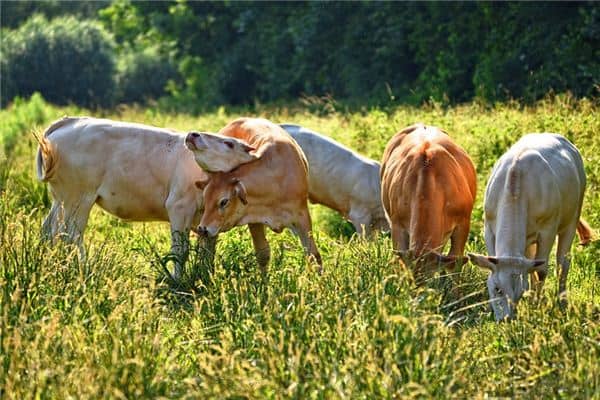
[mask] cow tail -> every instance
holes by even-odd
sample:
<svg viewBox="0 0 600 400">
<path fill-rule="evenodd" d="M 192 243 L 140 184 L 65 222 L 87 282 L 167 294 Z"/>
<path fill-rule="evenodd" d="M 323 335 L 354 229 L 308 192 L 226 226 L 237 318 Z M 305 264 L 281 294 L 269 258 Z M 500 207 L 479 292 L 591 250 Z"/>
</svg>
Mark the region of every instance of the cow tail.
<svg viewBox="0 0 600 400">
<path fill-rule="evenodd" d="M 49 126 L 41 137 L 34 132 L 33 134 L 38 143 L 38 148 L 36 160 L 37 174 L 38 179 L 43 182 L 49 181 L 55 173 L 58 162 L 58 156 L 55 148 L 49 139 L 51 133 L 65 126 L 76 122 L 80 118 L 64 117 L 56 121 L 55 121 Z"/>
<path fill-rule="evenodd" d="M 46 182 L 51 179 L 56 169 L 57 161 L 56 153 L 53 147 L 51 142 L 45 137 L 40 138 L 36 137 L 38 141 L 38 147 L 36 163 L 37 165 L 37 176 L 39 181 Z"/>
<path fill-rule="evenodd" d="M 577 224 L 577 232 L 580 238 L 580 245 L 587 245 L 592 242 L 593 236 L 593 232 L 591 228 L 588 223 L 584 220 L 580 218 Z"/>
</svg>

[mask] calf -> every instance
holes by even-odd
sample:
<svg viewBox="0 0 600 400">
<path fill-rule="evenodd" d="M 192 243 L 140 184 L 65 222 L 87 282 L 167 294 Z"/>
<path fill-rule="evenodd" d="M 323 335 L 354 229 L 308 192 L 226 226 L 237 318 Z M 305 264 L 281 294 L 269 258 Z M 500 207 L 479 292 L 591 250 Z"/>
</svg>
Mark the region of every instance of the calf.
<svg viewBox="0 0 600 400">
<path fill-rule="evenodd" d="M 206 173 L 196 164 L 193 154 L 184 146 L 184 137 L 178 133 L 145 125 L 85 117 L 69 117 L 54 122 L 47 128 L 39 142 L 37 157 L 37 174 L 40 181 L 48 182 L 53 199 L 51 210 L 43 222 L 42 231 L 48 237 L 53 238 L 59 234 L 69 241 L 75 242 L 83 253 L 82 240 L 92 206 L 96 204 L 108 212 L 125 220 L 138 221 L 169 221 L 171 226 L 171 252 L 177 256 L 173 276 L 178 279 L 181 275 L 184 263 L 187 257 L 189 246 L 188 242 L 190 229 L 199 223 L 202 210 L 202 193 L 195 187 L 195 182 L 206 178 Z M 207 242 L 210 252 L 214 253 L 214 240 Z"/>
<path fill-rule="evenodd" d="M 485 241 L 489 256 L 468 254 L 472 262 L 491 271 L 487 281 L 491 304 L 496 320 L 514 317 L 518 301 L 529 287 L 528 274 L 532 273 L 532 279 L 539 291 L 547 274 L 547 262 L 555 239 L 558 234 L 557 263 L 560 267 L 559 294 L 565 292 L 570 262 L 568 255 L 573 238 L 578 230 L 584 244 L 591 240 L 591 229 L 580 217 L 586 181 L 582 159 L 576 147 L 559 134 L 544 133 L 526 135 L 513 145 L 495 164 L 486 189 L 484 204 L 485 217 L 484 230 Z"/>
<path fill-rule="evenodd" d="M 312 227 L 307 205 L 308 195 L 307 161 L 302 151 L 293 139 L 280 127 L 264 119 L 241 118 L 230 123 L 220 131 L 222 135 L 242 140 L 255 149 L 255 160 L 238 166 L 231 171 L 210 173 L 209 178 L 197 182 L 198 187 L 204 190 L 205 210 L 198 230 L 212 237 L 236 226 L 248 224 L 249 226 L 260 267 L 265 273 L 270 256 L 270 249 L 265 237 L 264 225 L 279 233 L 287 226 L 298 235 L 306 251 L 322 268 L 321 257 L 312 237 Z"/>
<path fill-rule="evenodd" d="M 442 266 L 449 268 L 464 261 L 463 254 L 470 227 L 470 218 L 476 193 L 476 178 L 474 166 L 466 152 L 451 140 L 447 134 L 435 127 L 416 124 L 401 131 L 390 140 L 385 149 L 381 169 L 381 186 L 383 206 L 390 224 L 394 249 L 406 263 L 411 264 L 418 284 L 427 275 Z M 449 237 L 451 242 L 449 256 L 444 256 L 439 253 Z"/>
</svg>

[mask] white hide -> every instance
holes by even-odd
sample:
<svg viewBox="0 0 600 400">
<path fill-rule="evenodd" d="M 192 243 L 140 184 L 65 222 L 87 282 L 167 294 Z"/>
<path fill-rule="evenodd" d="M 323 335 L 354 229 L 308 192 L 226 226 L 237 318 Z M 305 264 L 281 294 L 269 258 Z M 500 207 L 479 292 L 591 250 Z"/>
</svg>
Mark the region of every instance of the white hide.
<svg viewBox="0 0 600 400">
<path fill-rule="evenodd" d="M 202 207 L 202 192 L 196 188 L 195 182 L 206 178 L 206 174 L 197 166 L 192 152 L 185 147 L 183 135 L 169 130 L 138 124 L 84 117 L 76 118 L 63 118 L 49 127 L 41 141 L 37 159 L 38 178 L 49 183 L 53 199 L 52 208 L 43 225 L 43 232 L 51 237 L 61 234 L 81 246 L 83 235 L 92 205 L 97 204 L 108 212 L 125 220 L 138 221 L 170 221 L 172 241 L 172 253 L 178 256 L 174 276 L 179 279 L 188 251 L 188 237 L 191 228 L 199 224 Z"/>
<path fill-rule="evenodd" d="M 355 152 L 341 144 L 323 135 L 297 125 L 287 124 L 279 125 L 290 134 L 303 150 L 309 165 L 309 196 L 311 201 L 327 206 L 339 212 L 346 218 L 350 220 L 359 234 L 363 234 L 363 228 L 368 234 L 372 228 L 380 230 L 390 230 L 381 202 L 380 164 Z"/>
<path fill-rule="evenodd" d="M 186 147 L 193 152 L 196 161 L 201 168 L 208 172 L 228 172 L 241 164 L 247 163 L 255 160 L 258 158 L 253 152 L 255 149 L 242 140 L 236 138 L 224 136 L 216 133 L 198 132 L 191 132 L 186 136 L 185 143 Z M 227 153 L 227 157 L 222 156 Z"/>
<path fill-rule="evenodd" d="M 570 263 L 568 255 L 580 216 L 586 182 L 582 159 L 577 149 L 565 138 L 559 134 L 544 133 L 525 135 L 509 149 L 498 161 L 494 167 L 486 189 L 484 202 L 485 220 L 485 241 L 490 257 L 469 254 L 473 262 L 491 271 L 487 282 L 491 304 L 497 320 L 514 317 L 517 303 L 529 286 L 528 273 L 536 272 L 540 288 L 547 273 L 547 264 L 551 248 L 558 234 L 557 259 L 557 269 L 560 265 L 559 292 L 564 292 L 566 288 L 566 279 Z"/>
</svg>

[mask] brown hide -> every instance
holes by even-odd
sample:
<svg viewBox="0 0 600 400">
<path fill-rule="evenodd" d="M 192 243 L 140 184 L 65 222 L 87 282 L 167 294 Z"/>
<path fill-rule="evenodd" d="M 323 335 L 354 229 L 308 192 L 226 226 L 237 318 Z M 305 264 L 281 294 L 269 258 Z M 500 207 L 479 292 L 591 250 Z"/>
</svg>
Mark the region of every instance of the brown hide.
<svg viewBox="0 0 600 400">
<path fill-rule="evenodd" d="M 257 149 L 255 153 L 259 159 L 239 166 L 232 171 L 211 173 L 208 182 L 200 182 L 199 187 L 204 188 L 204 199 L 205 209 L 200 228 L 211 235 L 226 231 L 236 226 L 248 224 L 264 224 L 279 232 L 287 226 L 298 234 L 307 252 L 314 256 L 315 260 L 320 264 L 320 256 L 311 235 L 312 226 L 307 206 L 308 194 L 308 164 L 302 151 L 292 138 L 280 127 L 264 119 L 243 118 L 231 122 L 218 133 L 222 135 L 241 139 Z"/>
<path fill-rule="evenodd" d="M 404 260 L 408 257 L 416 260 L 414 267 L 415 272 L 424 273 L 430 272 L 441 266 L 449 266 L 461 261 L 470 226 L 470 218 L 476 193 L 476 178 L 474 166 L 466 152 L 451 140 L 446 133 L 435 127 L 416 124 L 401 131 L 391 139 L 385 149 L 381 168 L 382 190 L 382 202 L 391 224 L 393 246 Z M 437 263 L 432 261 L 431 253 L 438 253 L 449 237 L 451 241 L 450 258 L 437 256 L 433 258 Z"/>
</svg>

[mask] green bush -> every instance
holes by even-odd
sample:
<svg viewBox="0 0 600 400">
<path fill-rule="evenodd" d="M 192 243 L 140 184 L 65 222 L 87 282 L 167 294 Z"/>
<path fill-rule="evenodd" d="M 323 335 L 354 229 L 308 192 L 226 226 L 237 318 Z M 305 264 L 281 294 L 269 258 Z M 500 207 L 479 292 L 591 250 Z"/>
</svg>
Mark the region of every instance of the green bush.
<svg viewBox="0 0 600 400">
<path fill-rule="evenodd" d="M 548 91 L 559 92 L 570 91 L 577 96 L 597 96 L 598 77 L 600 73 L 600 32 L 597 27 L 600 20 L 600 11 L 596 6 L 586 5 L 543 3 L 530 4 L 512 3 L 506 3 L 499 5 L 482 5 L 484 24 L 492 27 L 486 40 L 473 76 L 473 80 L 477 95 L 488 100 L 504 100 L 508 98 L 520 98 L 530 101 L 541 99 Z"/>
<path fill-rule="evenodd" d="M 74 17 L 61 17 L 49 21 L 41 16 L 34 16 L 16 30 L 3 31 L 1 46 L 3 56 L 0 66 L 2 70 L 2 102 L 3 106 L 16 96 L 28 96 L 37 91 L 53 103 L 64 104 L 72 102 L 80 105 L 93 107 L 110 105 L 113 99 L 115 85 L 114 81 L 115 65 L 113 48 L 114 42 L 110 35 L 97 23 L 85 20 L 81 21 Z"/>
<path fill-rule="evenodd" d="M 442 3 L 300 2 L 287 3 L 269 2 L 180 2 L 158 6 L 144 2 L 122 2 L 111 5 L 104 14 L 112 15 L 110 28 L 125 41 L 134 42 L 151 34 L 164 43 L 172 43 L 178 53 L 184 84 L 177 87 L 177 92 L 200 97 L 197 102 L 210 103 L 249 104 L 302 97 L 331 96 L 340 100 L 356 100 L 363 105 L 386 105 L 397 101 L 418 104 L 431 100 L 445 104 L 469 101 L 475 97 L 492 102 L 508 98 L 520 98 L 530 102 L 543 98 L 547 92 L 572 92 L 576 97 L 597 96 L 600 72 L 599 31 L 600 6 L 593 2 L 536 2 Z M 200 60 L 201 71 L 181 66 L 190 60 Z"/>
<path fill-rule="evenodd" d="M 118 89 L 117 101 L 125 103 L 138 102 L 143 102 L 150 98 L 155 99 L 160 97 L 166 93 L 166 89 L 167 83 L 171 80 L 176 80 L 178 76 L 177 70 L 172 60 L 168 55 L 162 55 L 157 46 L 138 49 L 127 49 L 121 53 L 117 65 L 117 69 L 116 82 Z"/>
</svg>

